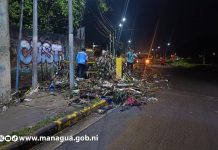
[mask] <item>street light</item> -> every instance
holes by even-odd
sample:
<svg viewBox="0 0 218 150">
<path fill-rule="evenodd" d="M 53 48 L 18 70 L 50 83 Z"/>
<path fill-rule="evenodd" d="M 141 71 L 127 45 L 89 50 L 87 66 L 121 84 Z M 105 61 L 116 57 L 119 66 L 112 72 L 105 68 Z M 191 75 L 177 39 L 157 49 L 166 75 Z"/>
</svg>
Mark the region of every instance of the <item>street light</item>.
<svg viewBox="0 0 218 150">
<path fill-rule="evenodd" d="M 113 43 L 113 56 L 115 56 L 115 52 L 117 48 L 117 45 L 119 41 L 118 40 L 117 34 L 119 33 L 117 33 L 123 26 L 123 25 L 121 22 L 118 26 L 120 27 L 114 27 L 113 31 L 114 29 Z"/>
<path fill-rule="evenodd" d="M 128 40 L 128 43 L 131 43 L 131 40 Z"/>
<path fill-rule="evenodd" d="M 168 42 L 167 45 L 166 50 L 164 55 L 166 58 L 168 52 L 169 53 L 170 53 L 170 49 L 171 43 Z"/>
<path fill-rule="evenodd" d="M 126 20 L 126 18 L 124 17 L 121 19 L 123 23 L 121 23 L 119 24 L 119 28 L 115 27 L 114 30 L 114 43 L 113 56 L 115 56 L 115 49 L 117 49 L 117 45 L 119 42 L 122 30 L 123 24 Z M 119 31 L 118 35 L 118 39 L 117 36 L 117 29 Z"/>
<path fill-rule="evenodd" d="M 159 49 L 162 47 L 158 46 L 158 50 Z"/>
</svg>

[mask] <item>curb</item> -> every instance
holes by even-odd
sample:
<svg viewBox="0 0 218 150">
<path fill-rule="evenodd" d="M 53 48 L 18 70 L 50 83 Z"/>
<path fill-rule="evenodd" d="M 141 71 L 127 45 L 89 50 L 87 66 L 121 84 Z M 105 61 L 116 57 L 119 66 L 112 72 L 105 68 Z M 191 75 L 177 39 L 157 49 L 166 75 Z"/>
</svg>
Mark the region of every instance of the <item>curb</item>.
<svg viewBox="0 0 218 150">
<path fill-rule="evenodd" d="M 107 105 L 107 101 L 105 100 L 101 100 L 101 101 L 96 103 L 89 107 L 86 107 L 78 112 L 75 112 L 71 114 L 57 120 L 42 128 L 36 131 L 33 135 L 34 136 L 51 136 L 61 131 L 66 128 L 71 126 L 75 124 L 80 120 L 91 114 L 91 112 L 95 111 L 100 108 Z M 23 141 L 19 141 L 14 143 L 13 143 L 5 147 L 4 149 L 8 150 L 15 149 L 29 149 L 44 141 Z"/>
</svg>

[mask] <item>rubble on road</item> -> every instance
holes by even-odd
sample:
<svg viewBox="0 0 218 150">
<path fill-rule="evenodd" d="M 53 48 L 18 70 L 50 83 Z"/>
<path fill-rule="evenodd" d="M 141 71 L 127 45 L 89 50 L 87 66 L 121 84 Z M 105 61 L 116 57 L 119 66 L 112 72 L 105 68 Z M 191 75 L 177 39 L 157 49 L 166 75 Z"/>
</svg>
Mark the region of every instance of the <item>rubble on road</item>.
<svg viewBox="0 0 218 150">
<path fill-rule="evenodd" d="M 75 90 L 74 91 L 74 95 L 71 95 L 71 102 L 76 101 L 78 105 L 82 102 L 82 98 L 85 98 L 88 104 L 92 97 L 92 99 L 97 98 L 105 99 L 109 104 L 111 106 L 116 105 L 120 105 L 122 106 L 121 111 L 123 111 L 129 109 L 129 107 L 145 105 L 148 103 L 153 103 L 159 101 L 157 100 L 159 99 L 155 98 L 155 93 L 158 89 L 163 88 L 163 86 L 168 80 L 163 79 L 161 76 L 150 71 L 149 74 L 151 75 L 145 75 L 143 76 L 148 78 L 126 76 L 119 80 L 113 80 L 111 79 L 107 80 L 103 80 L 102 78 L 98 80 L 94 78 L 86 79 L 82 81 L 78 82 L 77 93 L 76 95 Z M 105 109 L 99 109 L 99 114 L 105 113 Z M 76 96 L 76 99 L 72 98 Z M 73 102 L 69 104 L 73 105 Z"/>
<path fill-rule="evenodd" d="M 154 102 L 158 101 L 158 99 L 154 97 L 151 97 L 149 98 L 148 99 L 149 102 Z"/>
<path fill-rule="evenodd" d="M 148 103 L 153 103 L 159 101 L 155 96 L 155 92 L 159 89 L 169 87 L 168 83 L 169 81 L 161 76 L 161 75 L 156 73 L 150 68 L 145 69 L 144 72 L 139 72 L 135 71 L 134 75 L 130 76 L 126 71 L 126 67 L 124 64 L 124 71 L 122 79 L 116 79 L 115 74 L 115 64 L 113 58 L 109 54 L 105 53 L 104 55 L 96 59 L 96 63 L 92 66 L 92 70 L 96 70 L 97 75 L 88 79 L 81 80 L 77 80 L 75 85 L 75 89 L 69 91 L 69 74 L 64 70 L 62 70 L 66 73 L 60 73 L 54 75 L 51 81 L 47 82 L 40 83 L 36 90 L 32 93 L 32 95 L 28 94 L 24 94 L 20 99 L 16 98 L 14 99 L 15 103 L 23 102 L 27 103 L 31 103 L 37 96 L 36 91 L 40 93 L 48 93 L 52 96 L 63 95 L 65 101 L 67 101 L 67 107 L 85 107 L 90 105 L 93 101 L 97 101 L 100 99 L 104 99 L 108 102 L 110 106 L 118 105 L 131 107 L 134 106 L 146 105 Z M 99 110 L 99 113 L 105 112 L 103 110 Z M 44 94 L 40 94 L 42 95 L 49 96 Z M 122 108 L 121 110 L 126 110 L 124 109 Z"/>
</svg>

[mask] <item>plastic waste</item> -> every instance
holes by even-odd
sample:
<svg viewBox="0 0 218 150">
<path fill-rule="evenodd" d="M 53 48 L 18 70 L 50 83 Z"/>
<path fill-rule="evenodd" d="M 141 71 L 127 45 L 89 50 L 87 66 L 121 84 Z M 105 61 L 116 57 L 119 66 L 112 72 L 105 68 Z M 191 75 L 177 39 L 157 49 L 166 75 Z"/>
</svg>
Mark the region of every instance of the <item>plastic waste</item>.
<svg viewBox="0 0 218 150">
<path fill-rule="evenodd" d="M 159 100 L 158 99 L 154 97 L 152 97 L 148 98 L 149 103 L 150 102 L 154 102 Z"/>
<path fill-rule="evenodd" d="M 3 108 L 3 112 L 7 111 L 8 107 L 4 105 Z"/>
<path fill-rule="evenodd" d="M 55 90 L 55 86 L 54 81 L 52 81 L 49 87 L 50 94 L 51 92 L 52 94 Z"/>
</svg>

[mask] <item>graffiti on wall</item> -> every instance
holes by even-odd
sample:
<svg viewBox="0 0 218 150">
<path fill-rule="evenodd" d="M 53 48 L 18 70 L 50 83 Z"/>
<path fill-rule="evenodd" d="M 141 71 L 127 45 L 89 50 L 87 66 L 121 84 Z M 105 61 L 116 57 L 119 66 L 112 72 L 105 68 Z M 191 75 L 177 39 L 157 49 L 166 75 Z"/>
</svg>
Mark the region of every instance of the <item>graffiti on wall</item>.
<svg viewBox="0 0 218 150">
<path fill-rule="evenodd" d="M 62 45 L 55 43 L 51 44 L 48 42 L 43 42 L 45 43 L 39 42 L 38 43 L 38 47 L 37 62 L 40 63 L 56 63 L 63 59 L 63 50 Z M 28 65 L 32 62 L 32 52 L 33 46 L 32 42 L 30 42 L 26 40 L 22 40 L 21 42 L 21 46 L 20 59 L 23 64 Z"/>
<path fill-rule="evenodd" d="M 5 66 L 4 65 L 0 65 L 0 71 L 2 72 L 6 70 Z"/>
</svg>

